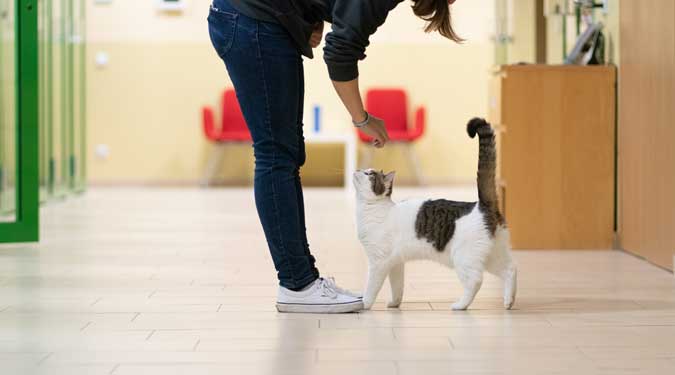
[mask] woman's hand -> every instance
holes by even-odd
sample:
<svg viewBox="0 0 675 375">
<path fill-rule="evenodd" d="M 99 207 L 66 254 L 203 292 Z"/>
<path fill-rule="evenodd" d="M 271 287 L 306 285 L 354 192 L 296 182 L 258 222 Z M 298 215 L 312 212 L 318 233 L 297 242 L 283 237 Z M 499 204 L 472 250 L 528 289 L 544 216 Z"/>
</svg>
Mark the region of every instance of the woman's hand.
<svg viewBox="0 0 675 375">
<path fill-rule="evenodd" d="M 364 108 L 361 98 L 359 88 L 358 78 L 350 81 L 332 81 L 335 89 L 350 115 L 354 124 L 362 123 L 370 116 L 369 120 L 367 124 L 359 127 L 362 132 L 373 138 L 372 144 L 377 148 L 382 148 L 390 140 L 383 120 L 374 116 L 367 114 Z"/>
<path fill-rule="evenodd" d="M 323 36 L 324 22 L 321 22 L 316 24 L 314 28 L 309 41 L 309 45 L 313 48 L 314 48 L 318 47 L 321 42 Z"/>
<path fill-rule="evenodd" d="M 372 115 L 370 117 L 368 124 L 364 126 L 359 128 L 362 132 L 373 138 L 372 144 L 377 148 L 382 148 L 389 141 L 389 137 L 383 120 Z"/>
</svg>

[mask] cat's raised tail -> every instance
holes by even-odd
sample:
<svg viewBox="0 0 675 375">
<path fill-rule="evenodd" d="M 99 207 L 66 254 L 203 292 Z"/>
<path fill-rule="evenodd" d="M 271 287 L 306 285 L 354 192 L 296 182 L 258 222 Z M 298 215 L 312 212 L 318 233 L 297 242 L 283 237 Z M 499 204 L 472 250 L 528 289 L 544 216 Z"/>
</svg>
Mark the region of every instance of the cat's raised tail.
<svg viewBox="0 0 675 375">
<path fill-rule="evenodd" d="M 504 308 L 511 309 L 515 300 L 517 284 L 517 267 L 510 253 L 509 233 L 506 227 L 504 219 L 500 212 L 496 184 L 496 148 L 494 131 L 488 122 L 480 118 L 474 118 L 467 124 L 467 131 L 470 137 L 474 138 L 478 133 L 479 139 L 479 157 L 477 182 L 478 188 L 480 209 L 484 215 L 486 226 L 495 238 L 495 244 L 486 264 L 486 269 L 504 280 Z"/>
<path fill-rule="evenodd" d="M 489 123 L 485 120 L 481 118 L 472 118 L 467 125 L 467 132 L 472 139 L 478 134 L 479 138 L 479 157 L 477 179 L 478 192 L 481 205 L 500 217 L 496 184 L 496 151 L 494 131 Z"/>
</svg>

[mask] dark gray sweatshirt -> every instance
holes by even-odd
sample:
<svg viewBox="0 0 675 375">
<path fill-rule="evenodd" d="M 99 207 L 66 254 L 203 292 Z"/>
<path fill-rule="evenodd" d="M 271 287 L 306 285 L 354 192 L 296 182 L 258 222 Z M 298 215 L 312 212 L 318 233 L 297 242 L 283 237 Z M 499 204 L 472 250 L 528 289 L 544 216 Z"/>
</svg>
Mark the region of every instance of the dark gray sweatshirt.
<svg viewBox="0 0 675 375">
<path fill-rule="evenodd" d="M 369 43 L 369 38 L 386 19 L 389 12 L 403 0 L 230 0 L 231 4 L 243 14 L 262 21 L 279 23 L 286 28 L 303 55 L 312 58 L 313 54 L 308 42 L 315 24 L 326 21 L 332 24 L 332 31 L 327 34 L 324 49 L 324 59 L 327 65 L 330 78 L 335 81 L 349 81 L 358 77 L 358 61 L 366 57 L 365 50 Z"/>
</svg>

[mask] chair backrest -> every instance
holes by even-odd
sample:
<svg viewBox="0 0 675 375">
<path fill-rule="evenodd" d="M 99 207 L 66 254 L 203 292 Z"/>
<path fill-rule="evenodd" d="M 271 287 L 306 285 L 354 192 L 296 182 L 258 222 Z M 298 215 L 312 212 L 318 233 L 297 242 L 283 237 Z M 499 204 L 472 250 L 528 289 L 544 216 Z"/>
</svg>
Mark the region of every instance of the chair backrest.
<svg viewBox="0 0 675 375">
<path fill-rule="evenodd" d="M 248 132 L 248 129 L 235 93 L 234 89 L 226 89 L 222 98 L 222 120 L 223 132 Z"/>
<path fill-rule="evenodd" d="M 366 110 L 373 115 L 384 120 L 388 131 L 407 131 L 408 127 L 407 100 L 406 92 L 402 89 L 372 89 L 367 91 L 366 96 Z"/>
</svg>

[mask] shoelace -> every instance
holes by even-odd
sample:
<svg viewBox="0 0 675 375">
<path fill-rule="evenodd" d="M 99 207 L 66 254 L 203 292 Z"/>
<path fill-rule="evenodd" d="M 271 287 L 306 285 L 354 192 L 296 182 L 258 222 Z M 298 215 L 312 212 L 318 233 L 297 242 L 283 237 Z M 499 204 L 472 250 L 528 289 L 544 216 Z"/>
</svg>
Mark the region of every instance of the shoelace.
<svg viewBox="0 0 675 375">
<path fill-rule="evenodd" d="M 354 297 L 361 297 L 348 290 L 338 287 L 335 281 L 334 277 L 329 277 L 325 278 L 322 278 L 321 288 L 323 294 L 332 298 L 336 298 L 338 294 L 342 294 Z"/>
<path fill-rule="evenodd" d="M 323 296 L 329 297 L 333 299 L 337 298 L 339 292 L 339 288 L 337 287 L 333 278 L 323 278 L 321 279 L 319 287 Z"/>
</svg>

